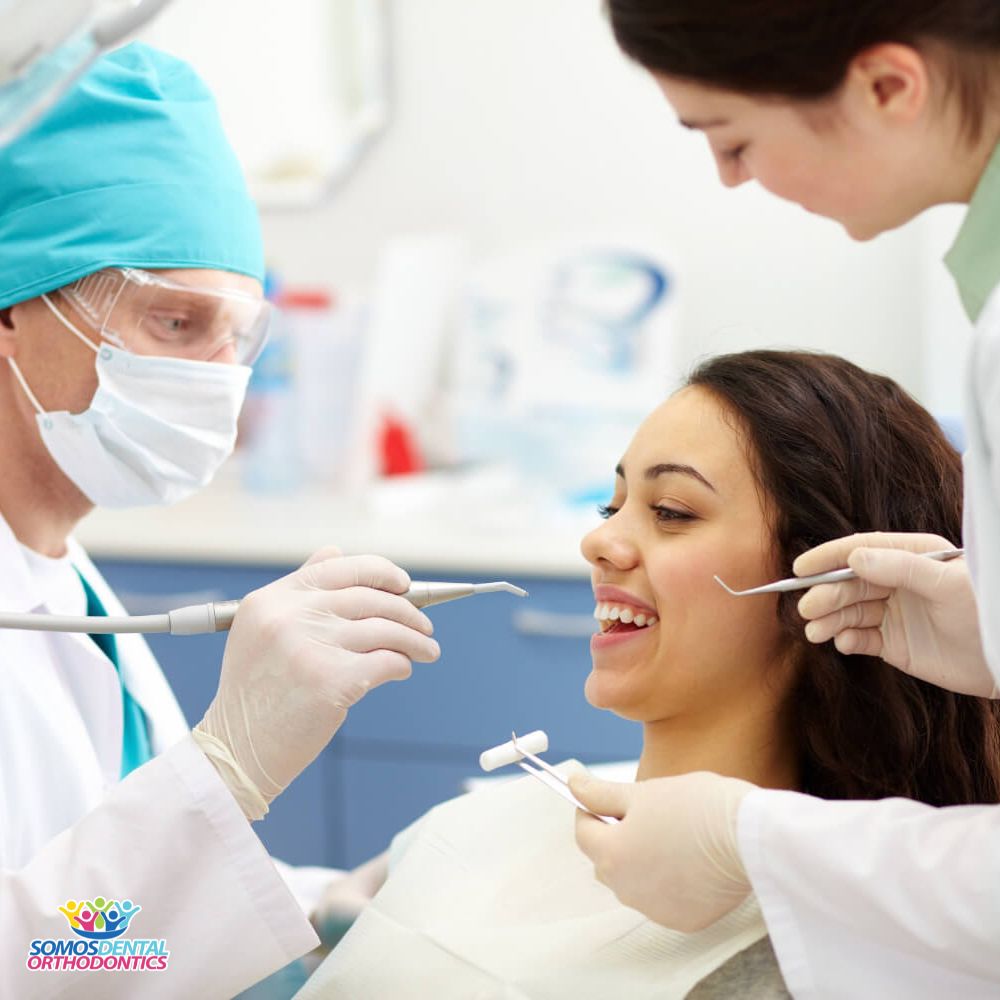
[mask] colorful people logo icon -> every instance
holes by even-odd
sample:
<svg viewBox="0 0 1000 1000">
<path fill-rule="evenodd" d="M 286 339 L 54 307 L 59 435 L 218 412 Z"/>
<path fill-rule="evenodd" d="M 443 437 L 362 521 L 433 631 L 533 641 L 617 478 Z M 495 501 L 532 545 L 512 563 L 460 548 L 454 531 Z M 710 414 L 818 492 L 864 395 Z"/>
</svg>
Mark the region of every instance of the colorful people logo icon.
<svg viewBox="0 0 1000 1000">
<path fill-rule="evenodd" d="M 71 929 L 79 936 L 94 939 L 105 939 L 117 937 L 124 933 L 135 916 L 142 908 L 130 900 L 118 901 L 106 899 L 101 895 L 90 901 L 68 900 L 58 908 L 65 917 Z"/>
</svg>

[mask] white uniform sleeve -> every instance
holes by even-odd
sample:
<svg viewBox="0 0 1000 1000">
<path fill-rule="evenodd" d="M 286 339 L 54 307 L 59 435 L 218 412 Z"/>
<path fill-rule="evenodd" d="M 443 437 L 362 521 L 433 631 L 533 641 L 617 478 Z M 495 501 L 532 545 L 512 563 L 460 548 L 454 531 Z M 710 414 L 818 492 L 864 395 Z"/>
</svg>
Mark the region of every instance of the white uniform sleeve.
<svg viewBox="0 0 1000 1000">
<path fill-rule="evenodd" d="M 788 989 L 797 999 L 875 997 L 939 1000 L 943 997 L 980 998 L 1000 994 L 1000 806 L 967 806 L 938 809 L 901 799 L 862 802 L 826 801 L 791 792 L 758 790 L 745 797 L 739 816 L 739 848 L 759 900 Z"/>
<path fill-rule="evenodd" d="M 311 915 L 333 883 L 349 873 L 343 870 L 316 866 L 292 865 L 272 857 L 274 866 L 301 908 L 306 914 Z"/>
<path fill-rule="evenodd" d="M 184 996 L 228 998 L 316 946 L 318 938 L 215 769 L 189 736 L 114 786 L 101 805 L 48 843 L 22 870 L 0 870 L 0 996 L 26 998 L 66 996 L 112 1000 L 140 996 L 154 1000 Z M 100 895 L 141 905 L 123 938 L 165 939 L 169 957 L 166 971 L 29 971 L 26 961 L 34 939 L 71 939 L 75 937 L 58 908 L 69 900 L 90 900 Z"/>
</svg>

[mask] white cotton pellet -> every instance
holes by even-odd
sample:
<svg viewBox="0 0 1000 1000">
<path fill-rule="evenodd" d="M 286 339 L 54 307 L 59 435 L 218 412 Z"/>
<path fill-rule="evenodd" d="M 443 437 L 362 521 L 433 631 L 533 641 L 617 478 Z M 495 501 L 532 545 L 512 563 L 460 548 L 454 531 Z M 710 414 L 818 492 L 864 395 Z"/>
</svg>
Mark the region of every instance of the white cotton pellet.
<svg viewBox="0 0 1000 1000">
<path fill-rule="evenodd" d="M 514 763 L 523 758 L 521 754 L 515 749 L 512 740 L 485 751 L 480 755 L 479 761 L 481 769 L 488 772 Z M 533 754 L 539 754 L 545 752 L 549 746 L 547 734 L 542 729 L 517 737 L 518 744 L 525 750 Z"/>
</svg>

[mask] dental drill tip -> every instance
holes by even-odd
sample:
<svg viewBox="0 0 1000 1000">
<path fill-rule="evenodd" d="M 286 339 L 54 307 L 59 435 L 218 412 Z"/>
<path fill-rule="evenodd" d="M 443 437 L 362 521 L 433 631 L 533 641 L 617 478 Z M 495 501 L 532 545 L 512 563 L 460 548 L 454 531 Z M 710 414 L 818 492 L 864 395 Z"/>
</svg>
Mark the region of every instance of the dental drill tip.
<svg viewBox="0 0 1000 1000">
<path fill-rule="evenodd" d="M 714 580 L 730 594 L 734 596 L 739 596 L 739 593 L 728 586 L 718 575 L 714 575 Z"/>
<path fill-rule="evenodd" d="M 528 592 L 524 589 L 505 581 L 495 582 L 479 584 L 475 585 L 475 593 L 506 592 L 521 597 L 528 597 Z"/>
</svg>

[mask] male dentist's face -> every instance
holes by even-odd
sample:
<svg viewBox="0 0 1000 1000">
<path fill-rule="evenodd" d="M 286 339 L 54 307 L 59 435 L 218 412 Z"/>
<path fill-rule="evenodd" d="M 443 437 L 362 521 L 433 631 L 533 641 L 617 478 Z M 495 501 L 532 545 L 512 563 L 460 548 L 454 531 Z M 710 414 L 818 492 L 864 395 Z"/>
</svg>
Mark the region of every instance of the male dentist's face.
<svg viewBox="0 0 1000 1000">
<path fill-rule="evenodd" d="M 776 549 L 769 520 L 749 462 L 746 446 L 731 414 L 706 389 L 691 387 L 681 390 L 651 414 L 639 428 L 621 462 L 605 523 L 584 538 L 581 550 L 592 566 L 592 582 L 602 631 L 592 638 L 593 669 L 586 682 L 585 693 L 591 704 L 644 723 L 671 720 L 699 726 L 729 714 L 738 717 L 748 705 L 780 700 L 788 657 L 776 614 L 776 599 L 773 595 L 743 600 L 728 595 L 713 579 L 713 574 L 740 588 L 772 580 L 777 570 Z"/>
<path fill-rule="evenodd" d="M 6 335 L 0 337 L 0 355 L 8 355 L 14 358 L 43 408 L 48 411 L 66 410 L 71 413 L 81 413 L 90 405 L 98 385 L 94 352 L 69 331 L 40 297 L 14 306 L 8 311 L 5 327 Z M 262 293 L 260 283 L 243 275 L 212 269 L 159 270 L 159 275 L 195 288 L 230 290 L 259 297 Z M 101 343 L 101 334 L 86 317 L 57 294 L 51 299 L 67 320 L 96 346 Z M 27 425 L 34 425 L 35 412 L 23 394 L 17 391 L 16 396 Z M 236 359 L 232 347 L 228 346 L 205 360 L 234 364 Z M 182 317 L 164 316 L 162 322 L 179 322 Z"/>
</svg>

